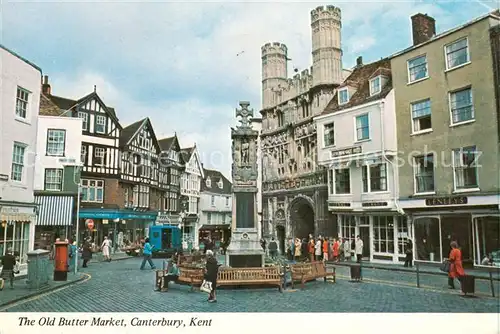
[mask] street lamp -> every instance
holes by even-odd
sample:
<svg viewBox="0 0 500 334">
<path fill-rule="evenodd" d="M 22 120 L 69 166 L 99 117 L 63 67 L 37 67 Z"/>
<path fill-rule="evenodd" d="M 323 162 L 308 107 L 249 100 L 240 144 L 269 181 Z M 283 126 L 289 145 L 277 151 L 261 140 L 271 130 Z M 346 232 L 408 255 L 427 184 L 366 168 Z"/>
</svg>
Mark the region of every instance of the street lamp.
<svg viewBox="0 0 500 334">
<path fill-rule="evenodd" d="M 80 220 L 79 216 L 80 210 L 80 203 L 81 189 L 81 185 L 80 181 L 78 181 L 77 186 L 78 186 L 77 195 L 77 199 L 76 226 L 76 246 L 77 248 L 75 254 L 75 261 L 74 272 L 76 276 L 78 269 L 78 258 L 79 250 L 78 252 L 79 244 L 79 226 Z"/>
</svg>

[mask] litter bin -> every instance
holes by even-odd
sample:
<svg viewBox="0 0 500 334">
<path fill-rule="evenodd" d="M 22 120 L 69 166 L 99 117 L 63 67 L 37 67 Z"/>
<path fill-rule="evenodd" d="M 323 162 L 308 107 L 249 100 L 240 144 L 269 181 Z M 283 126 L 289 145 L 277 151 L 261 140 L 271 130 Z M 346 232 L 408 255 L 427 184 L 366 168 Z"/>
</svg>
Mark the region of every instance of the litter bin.
<svg viewBox="0 0 500 334">
<path fill-rule="evenodd" d="M 352 280 L 359 281 L 361 278 L 361 265 L 359 264 L 354 264 L 350 266 L 351 281 Z"/>
<path fill-rule="evenodd" d="M 467 276 L 463 276 L 461 282 L 461 289 L 464 294 L 474 294 L 475 292 L 475 277 L 470 275 L 465 275 Z"/>
<path fill-rule="evenodd" d="M 39 289 L 43 288 L 48 284 L 50 277 L 51 262 L 49 258 L 50 252 L 46 250 L 39 249 L 32 251 L 27 253 L 28 260 L 27 273 L 27 279 L 26 283 L 30 289 Z"/>
</svg>

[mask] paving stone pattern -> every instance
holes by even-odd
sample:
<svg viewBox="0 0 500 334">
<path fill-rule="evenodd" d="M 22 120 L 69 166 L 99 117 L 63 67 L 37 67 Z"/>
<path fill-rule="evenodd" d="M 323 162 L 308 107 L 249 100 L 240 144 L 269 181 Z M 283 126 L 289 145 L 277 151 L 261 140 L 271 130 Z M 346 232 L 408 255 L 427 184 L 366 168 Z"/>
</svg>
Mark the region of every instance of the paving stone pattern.
<svg viewBox="0 0 500 334">
<path fill-rule="evenodd" d="M 345 279 L 339 279 L 336 284 L 319 281 L 306 284 L 305 289 L 288 290 L 280 294 L 277 289 L 221 289 L 218 293 L 218 303 L 211 304 L 206 302 L 207 294 L 198 291 L 190 292 L 188 286 L 172 285 L 167 293 L 154 292 L 154 273 L 149 269 L 139 271 L 140 259 L 134 258 L 128 260 L 105 263 L 92 263 L 86 272 L 92 275 L 92 279 L 84 283 L 73 285 L 65 289 L 37 297 L 36 299 L 14 305 L 5 311 L 14 312 L 199 312 L 480 312 L 499 312 L 499 300 L 494 298 L 463 298 L 458 295 L 458 291 L 420 289 L 403 285 L 394 285 L 369 281 L 365 271 L 366 282 L 352 283 Z M 387 272 L 390 281 L 397 281 L 402 274 L 397 272 Z M 161 260 L 154 260 L 157 267 L 161 269 Z M 339 270 L 340 277 L 345 274 Z"/>
</svg>

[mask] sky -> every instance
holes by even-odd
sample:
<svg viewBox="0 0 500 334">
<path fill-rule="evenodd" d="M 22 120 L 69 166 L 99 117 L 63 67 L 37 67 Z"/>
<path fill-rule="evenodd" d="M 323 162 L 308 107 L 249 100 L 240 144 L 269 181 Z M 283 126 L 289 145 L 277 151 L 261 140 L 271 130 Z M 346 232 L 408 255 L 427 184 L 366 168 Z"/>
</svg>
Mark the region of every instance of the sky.
<svg viewBox="0 0 500 334">
<path fill-rule="evenodd" d="M 319 5 L 335 5 L 342 10 L 342 34 L 343 68 L 351 68 L 359 55 L 368 63 L 390 55 L 411 45 L 410 17 L 418 12 L 425 13 L 435 18 L 438 33 L 454 27 L 499 7 L 500 0 L 481 0 L 411 1 L 407 0 L 377 1 L 283 1 L 279 2 L 195 1 L 172 2 L 162 1 L 0 1 L 0 43 L 41 67 L 44 75 L 48 75 L 53 95 L 77 99 L 93 91 L 94 85 L 106 105 L 114 107 L 123 127 L 145 117 L 150 117 L 158 139 L 177 134 L 182 148 L 196 144 L 205 167 L 219 170 L 231 179 L 231 150 L 230 127 L 236 126 L 235 109 L 241 100 L 250 101 L 255 116 L 260 116 L 261 96 L 261 70 L 260 47 L 267 42 L 282 42 L 288 46 L 289 76 L 294 75 L 293 68 L 304 70 L 312 65 L 311 44 L 310 11 Z"/>
</svg>

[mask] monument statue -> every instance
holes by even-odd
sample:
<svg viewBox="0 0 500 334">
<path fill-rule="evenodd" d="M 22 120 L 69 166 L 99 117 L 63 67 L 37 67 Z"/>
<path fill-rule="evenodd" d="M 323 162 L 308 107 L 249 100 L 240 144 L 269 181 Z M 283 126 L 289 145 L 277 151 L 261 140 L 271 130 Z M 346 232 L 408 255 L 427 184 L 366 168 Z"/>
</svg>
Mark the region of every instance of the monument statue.
<svg viewBox="0 0 500 334">
<path fill-rule="evenodd" d="M 252 128 L 253 109 L 249 109 L 250 103 L 244 101 L 239 103 L 241 108 L 236 110 L 235 115 L 240 124 L 231 130 L 233 164 L 232 165 L 233 187 L 233 193 L 234 201 L 232 217 L 232 234 L 231 241 L 226 253 L 226 263 L 233 267 L 260 267 L 264 265 L 264 253 L 259 243 L 260 237 L 258 234 L 257 195 L 258 191 L 257 186 L 258 173 L 257 156 L 257 148 L 258 132 Z"/>
</svg>

